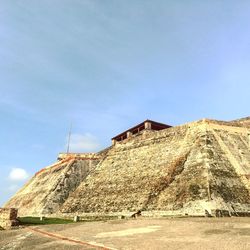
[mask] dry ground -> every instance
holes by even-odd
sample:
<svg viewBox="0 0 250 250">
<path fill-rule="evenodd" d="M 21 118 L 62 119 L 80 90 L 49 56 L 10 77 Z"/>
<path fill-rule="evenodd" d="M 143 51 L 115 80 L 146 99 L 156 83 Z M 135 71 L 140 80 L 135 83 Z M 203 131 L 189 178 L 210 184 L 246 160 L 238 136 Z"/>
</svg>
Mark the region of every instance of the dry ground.
<svg viewBox="0 0 250 250">
<path fill-rule="evenodd" d="M 116 220 L 105 222 L 92 222 L 71 224 L 35 226 L 17 230 L 5 231 L 0 231 L 0 249 L 59 249 L 155 249 L 217 249 L 223 250 L 234 249 L 243 249 L 250 250 L 250 218 L 173 218 L 165 219 L 141 218 L 135 220 L 131 219 L 127 220 Z M 41 232 L 33 231 L 32 229 L 40 230 Z"/>
</svg>

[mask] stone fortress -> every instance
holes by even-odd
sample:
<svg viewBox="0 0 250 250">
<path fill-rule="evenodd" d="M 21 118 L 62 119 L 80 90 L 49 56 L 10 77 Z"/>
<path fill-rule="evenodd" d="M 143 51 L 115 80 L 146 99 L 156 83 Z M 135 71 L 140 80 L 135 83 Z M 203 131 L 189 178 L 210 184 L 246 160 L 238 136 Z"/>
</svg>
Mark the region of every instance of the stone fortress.
<svg viewBox="0 0 250 250">
<path fill-rule="evenodd" d="M 176 215 L 193 216 L 250 216 L 250 117 L 229 122 L 205 119 L 174 127 L 153 121 L 147 120 L 128 130 L 112 138 L 112 146 L 97 153 L 79 153 L 59 154 L 57 163 L 43 169 L 37 173 L 5 204 L 6 208 L 10 207 L 17 208 L 20 216 L 28 216 L 54 215 L 61 216 L 78 215 L 82 216 L 90 214 L 101 215 L 127 215 L 139 210 L 146 216 L 172 216 Z"/>
</svg>

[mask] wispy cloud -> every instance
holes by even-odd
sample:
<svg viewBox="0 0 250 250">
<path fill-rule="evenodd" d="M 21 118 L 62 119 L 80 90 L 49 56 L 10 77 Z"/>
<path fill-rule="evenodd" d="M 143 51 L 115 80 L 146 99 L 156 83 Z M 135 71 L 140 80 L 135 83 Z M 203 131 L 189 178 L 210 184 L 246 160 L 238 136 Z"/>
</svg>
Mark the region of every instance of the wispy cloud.
<svg viewBox="0 0 250 250">
<path fill-rule="evenodd" d="M 86 152 L 97 151 L 101 146 L 96 137 L 89 133 L 84 133 L 86 134 L 73 134 L 71 135 L 70 146 L 70 151 L 73 152 Z M 67 148 L 67 143 L 66 146 Z"/>
<path fill-rule="evenodd" d="M 15 182 L 24 181 L 28 179 L 29 175 L 25 169 L 21 168 L 12 168 L 9 174 L 9 180 Z"/>
<path fill-rule="evenodd" d="M 24 168 L 16 167 L 4 166 L 0 166 L 0 168 L 6 168 L 6 171 L 3 172 L 3 174 L 0 187 L 0 191 L 1 195 L 0 200 L 0 207 L 5 204 L 6 201 L 18 191 L 27 180 L 30 176 L 28 172 Z"/>
</svg>

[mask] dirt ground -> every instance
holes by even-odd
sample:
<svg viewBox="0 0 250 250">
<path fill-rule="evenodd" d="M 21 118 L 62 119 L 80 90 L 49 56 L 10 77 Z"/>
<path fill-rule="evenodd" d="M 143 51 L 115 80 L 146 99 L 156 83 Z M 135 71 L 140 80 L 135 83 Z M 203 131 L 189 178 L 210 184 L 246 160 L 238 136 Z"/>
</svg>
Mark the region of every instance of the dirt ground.
<svg viewBox="0 0 250 250">
<path fill-rule="evenodd" d="M 0 249 L 59 249 L 140 249 L 201 249 L 212 249 L 216 250 L 241 249 L 250 250 L 250 218 L 238 218 L 164 218 L 160 219 L 146 218 L 118 220 L 103 222 L 93 222 L 58 225 L 33 226 L 17 230 L 0 231 Z"/>
</svg>

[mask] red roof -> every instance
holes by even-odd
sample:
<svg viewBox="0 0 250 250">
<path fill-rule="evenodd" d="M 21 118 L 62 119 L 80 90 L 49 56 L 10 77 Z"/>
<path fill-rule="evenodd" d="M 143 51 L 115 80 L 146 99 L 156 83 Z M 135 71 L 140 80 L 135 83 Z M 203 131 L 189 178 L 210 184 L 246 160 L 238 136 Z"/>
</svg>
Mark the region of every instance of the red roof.
<svg viewBox="0 0 250 250">
<path fill-rule="evenodd" d="M 123 136 L 126 136 L 127 134 L 127 132 L 132 132 L 143 126 L 144 126 L 145 122 L 150 122 L 152 127 L 153 127 L 152 130 L 159 130 L 168 128 L 172 127 L 172 126 L 165 124 L 150 120 L 146 119 L 148 120 L 146 120 L 139 124 L 119 134 L 112 138 L 112 141 L 114 138 L 114 140 L 118 139 Z M 140 130 L 146 129 L 144 128 Z"/>
</svg>

